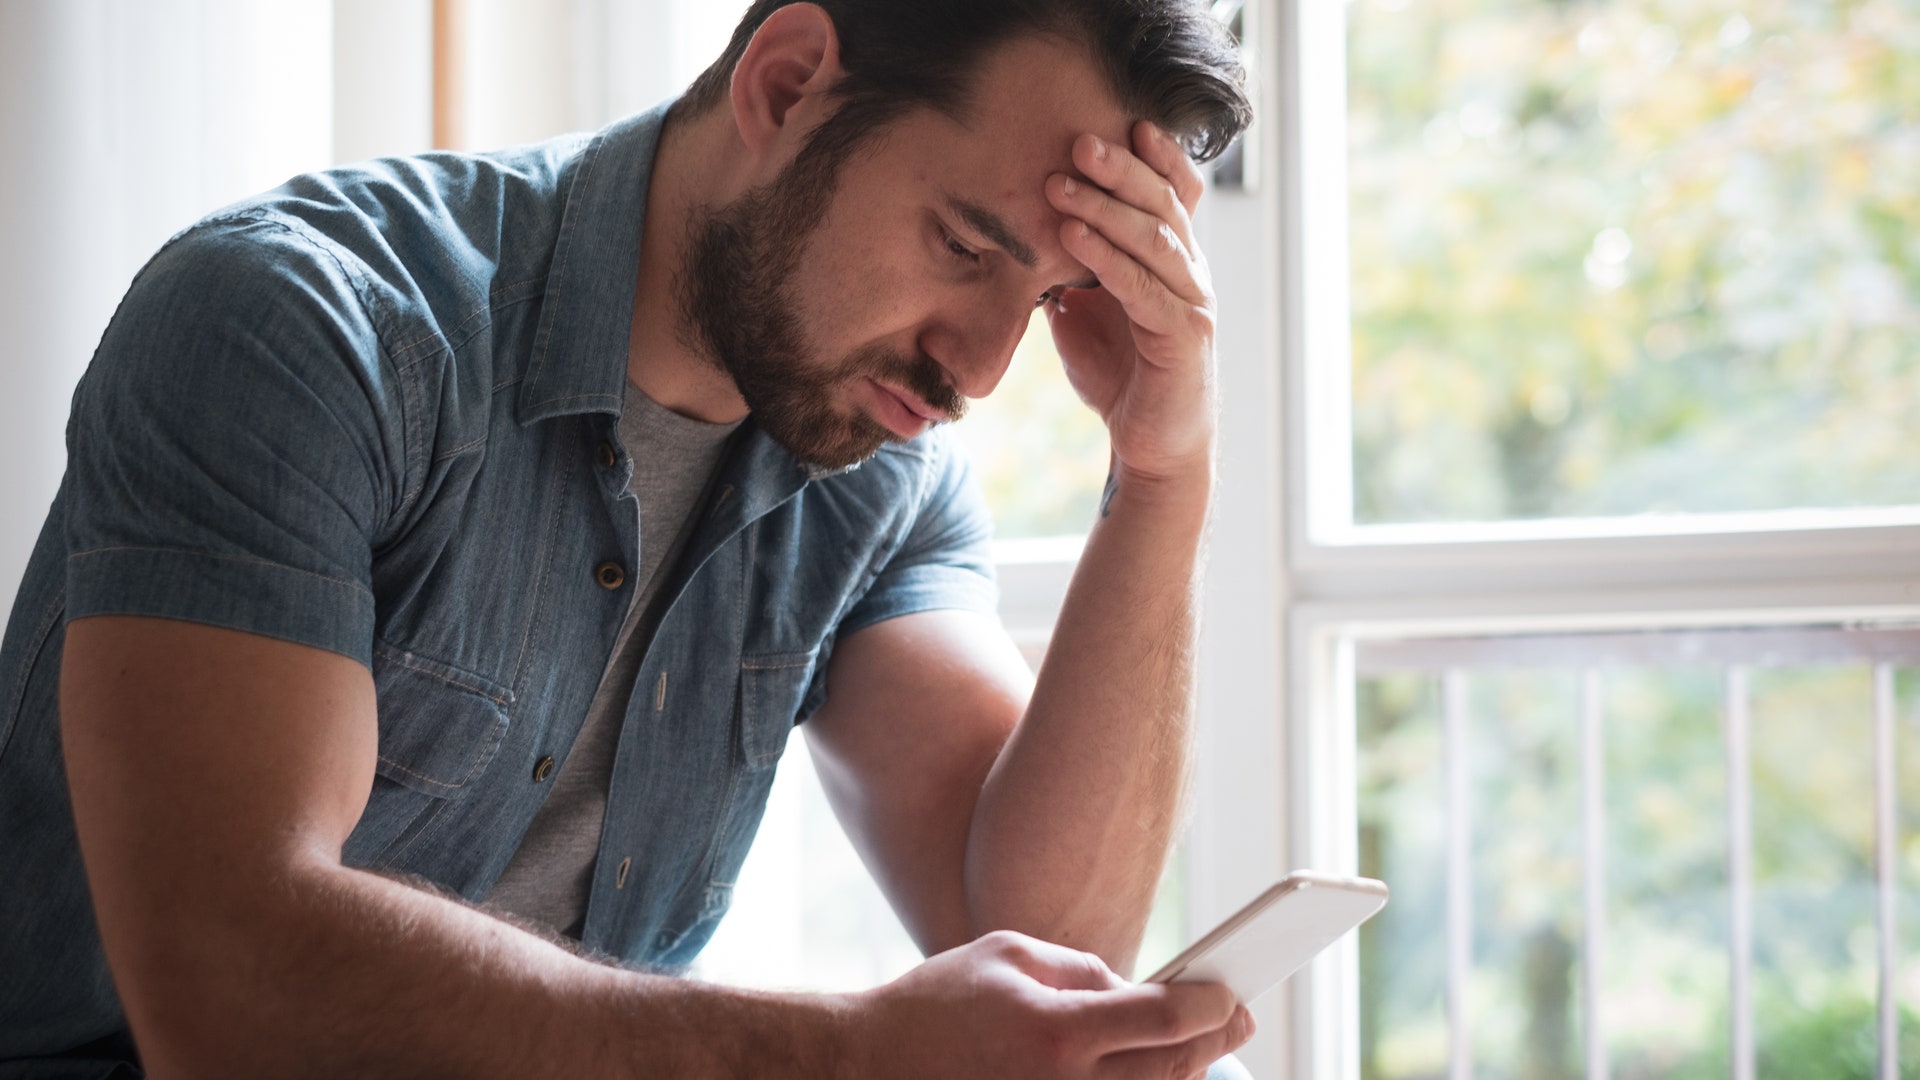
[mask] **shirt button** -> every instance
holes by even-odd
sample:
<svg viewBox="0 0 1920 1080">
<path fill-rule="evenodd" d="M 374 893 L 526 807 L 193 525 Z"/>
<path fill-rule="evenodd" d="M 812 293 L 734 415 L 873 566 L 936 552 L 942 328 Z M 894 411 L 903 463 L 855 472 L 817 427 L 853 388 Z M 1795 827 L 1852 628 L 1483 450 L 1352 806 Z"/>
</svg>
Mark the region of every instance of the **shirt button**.
<svg viewBox="0 0 1920 1080">
<path fill-rule="evenodd" d="M 553 756 L 544 756 L 536 764 L 533 769 L 532 776 L 535 783 L 545 782 L 552 774 L 555 762 Z"/>
<path fill-rule="evenodd" d="M 614 562 L 606 562 L 597 567 L 595 574 L 596 580 L 601 587 L 608 590 L 617 590 L 624 584 L 624 570 L 620 565 Z"/>
<path fill-rule="evenodd" d="M 598 448 L 598 459 L 602 467 L 611 469 L 617 464 L 616 450 L 611 442 L 602 440 Z"/>
</svg>

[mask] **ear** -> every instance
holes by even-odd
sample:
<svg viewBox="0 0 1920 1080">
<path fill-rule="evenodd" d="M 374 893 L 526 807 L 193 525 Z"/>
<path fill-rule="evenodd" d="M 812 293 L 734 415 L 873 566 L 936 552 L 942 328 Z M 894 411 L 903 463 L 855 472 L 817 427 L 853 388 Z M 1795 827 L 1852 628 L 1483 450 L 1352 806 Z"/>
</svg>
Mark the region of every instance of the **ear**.
<svg viewBox="0 0 1920 1080">
<path fill-rule="evenodd" d="M 734 120 L 743 144 L 753 156 L 784 156 L 781 144 L 803 134 L 824 117 L 827 91 L 845 74 L 838 57 L 838 35 L 830 14 L 814 3 L 795 3 L 775 10 L 757 30 L 733 72 L 729 99 Z"/>
</svg>

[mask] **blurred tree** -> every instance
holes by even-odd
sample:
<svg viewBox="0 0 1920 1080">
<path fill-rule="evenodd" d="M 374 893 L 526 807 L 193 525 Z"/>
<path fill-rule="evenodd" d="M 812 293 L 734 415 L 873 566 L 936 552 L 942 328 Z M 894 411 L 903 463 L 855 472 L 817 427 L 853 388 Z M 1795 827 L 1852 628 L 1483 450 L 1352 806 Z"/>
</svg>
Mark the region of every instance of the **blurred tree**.
<svg viewBox="0 0 1920 1080">
<path fill-rule="evenodd" d="M 1400 522 L 1920 503 L 1908 452 L 1920 395 L 1920 75 L 1920 7 L 1911 0 L 1355 0 L 1348 4 L 1355 521 Z"/>
</svg>

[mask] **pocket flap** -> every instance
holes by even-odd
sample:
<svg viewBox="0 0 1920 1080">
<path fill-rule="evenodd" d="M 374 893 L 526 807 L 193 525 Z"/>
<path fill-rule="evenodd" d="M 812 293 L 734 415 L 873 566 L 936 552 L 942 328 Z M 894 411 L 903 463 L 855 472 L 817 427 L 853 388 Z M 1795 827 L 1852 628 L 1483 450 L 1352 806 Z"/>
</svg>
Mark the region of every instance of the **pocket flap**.
<svg viewBox="0 0 1920 1080">
<path fill-rule="evenodd" d="M 373 667 L 379 723 L 377 772 L 391 781 L 438 797 L 454 794 L 480 775 L 497 754 L 509 724 L 510 691 L 467 671 L 376 641 Z"/>
</svg>

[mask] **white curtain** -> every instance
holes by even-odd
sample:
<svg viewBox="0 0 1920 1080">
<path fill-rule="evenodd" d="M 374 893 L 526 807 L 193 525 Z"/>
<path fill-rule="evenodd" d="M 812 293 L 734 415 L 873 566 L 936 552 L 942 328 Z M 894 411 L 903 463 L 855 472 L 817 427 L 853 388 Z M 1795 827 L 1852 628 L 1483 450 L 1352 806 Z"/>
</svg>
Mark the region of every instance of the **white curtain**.
<svg viewBox="0 0 1920 1080">
<path fill-rule="evenodd" d="M 210 211 L 305 171 L 341 162 L 427 150 L 431 140 L 432 0 L 0 0 L 0 253 L 0 469 L 0 601 L 9 605 L 64 466 L 63 433 L 72 389 L 134 272 L 170 235 Z M 684 86 L 721 49 L 746 0 L 466 0 L 468 148 L 486 149 L 594 127 L 653 105 Z"/>
</svg>

